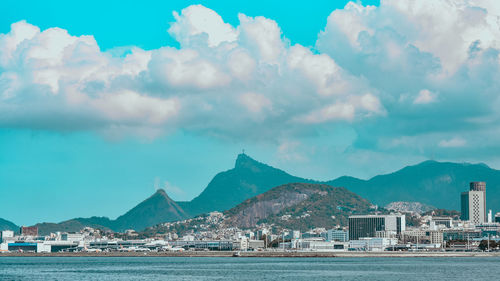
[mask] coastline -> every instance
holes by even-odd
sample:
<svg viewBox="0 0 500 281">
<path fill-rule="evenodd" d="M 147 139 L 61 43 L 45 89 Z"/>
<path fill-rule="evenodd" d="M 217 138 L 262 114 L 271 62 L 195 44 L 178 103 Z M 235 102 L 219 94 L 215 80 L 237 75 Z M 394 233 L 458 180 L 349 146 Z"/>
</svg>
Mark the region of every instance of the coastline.
<svg viewBox="0 0 500 281">
<path fill-rule="evenodd" d="M 295 257 L 299 258 L 312 257 L 328 257 L 332 258 L 339 257 L 357 257 L 361 258 L 366 257 L 407 257 L 411 258 L 420 257 L 500 257 L 500 252 L 305 252 L 275 252 L 257 251 L 255 252 L 240 252 L 240 257 Z M 0 253 L 0 258 L 5 257 L 233 257 L 234 251 L 215 251 L 211 252 L 193 251 L 187 251 L 185 252 L 102 252 L 98 253 L 94 252 L 64 253 Z"/>
</svg>

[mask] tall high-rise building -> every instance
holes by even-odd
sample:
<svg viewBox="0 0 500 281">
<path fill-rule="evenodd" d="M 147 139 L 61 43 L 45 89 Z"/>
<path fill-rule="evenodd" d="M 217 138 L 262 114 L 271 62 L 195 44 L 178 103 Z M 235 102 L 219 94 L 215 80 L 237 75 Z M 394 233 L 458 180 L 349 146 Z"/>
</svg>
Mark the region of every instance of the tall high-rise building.
<svg viewBox="0 0 500 281">
<path fill-rule="evenodd" d="M 471 182 L 469 191 L 461 193 L 461 219 L 464 220 L 469 221 L 475 224 L 481 224 L 486 222 L 486 182 Z"/>
<path fill-rule="evenodd" d="M 349 227 L 349 240 L 357 240 L 363 237 L 376 237 L 376 231 L 393 231 L 399 234 L 406 229 L 406 224 L 405 215 L 354 215 L 349 217 L 348 221 Z"/>
</svg>

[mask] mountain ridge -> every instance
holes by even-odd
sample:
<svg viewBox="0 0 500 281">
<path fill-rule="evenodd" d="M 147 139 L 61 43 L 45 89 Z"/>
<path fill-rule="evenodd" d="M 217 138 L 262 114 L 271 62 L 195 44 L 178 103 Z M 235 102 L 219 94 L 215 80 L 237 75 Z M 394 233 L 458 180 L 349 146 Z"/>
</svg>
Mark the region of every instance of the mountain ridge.
<svg viewBox="0 0 500 281">
<path fill-rule="evenodd" d="M 232 169 L 218 173 L 201 193 L 190 201 L 184 201 L 176 202 L 169 198 L 164 190 L 160 190 L 115 220 L 95 217 L 91 218 L 76 218 L 76 222 L 66 221 L 66 225 L 70 222 L 75 225 L 92 225 L 122 231 L 126 229 L 133 229 L 138 230 L 158 223 L 179 220 L 212 211 L 224 211 L 229 210 L 248 199 L 268 191 L 277 186 L 293 183 L 320 183 L 332 186 L 343 187 L 375 204 L 383 206 L 395 201 L 418 202 L 444 209 L 459 210 L 460 193 L 468 190 L 469 181 L 487 181 L 487 209 L 500 210 L 500 171 L 493 169 L 482 163 L 476 164 L 466 163 L 440 162 L 432 160 L 423 161 L 414 165 L 409 165 L 391 173 L 377 175 L 366 180 L 348 176 L 342 176 L 329 181 L 323 182 L 293 176 L 284 171 L 255 160 L 245 154 L 239 154 Z M 144 203 L 153 198 L 160 199 L 148 205 Z M 157 202 L 162 207 L 154 206 Z"/>
</svg>

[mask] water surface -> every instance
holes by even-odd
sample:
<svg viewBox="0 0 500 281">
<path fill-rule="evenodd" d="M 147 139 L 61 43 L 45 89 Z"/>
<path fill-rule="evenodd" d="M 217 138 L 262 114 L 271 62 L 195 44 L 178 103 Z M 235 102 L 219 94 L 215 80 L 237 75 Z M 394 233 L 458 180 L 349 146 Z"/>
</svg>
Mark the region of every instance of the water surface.
<svg viewBox="0 0 500 281">
<path fill-rule="evenodd" d="M 500 257 L 438 258 L 277 258 L 188 257 L 0 257 L 0 280 L 7 280 L 389 280 L 403 280 L 407 281 L 416 280 L 500 280 Z"/>
</svg>

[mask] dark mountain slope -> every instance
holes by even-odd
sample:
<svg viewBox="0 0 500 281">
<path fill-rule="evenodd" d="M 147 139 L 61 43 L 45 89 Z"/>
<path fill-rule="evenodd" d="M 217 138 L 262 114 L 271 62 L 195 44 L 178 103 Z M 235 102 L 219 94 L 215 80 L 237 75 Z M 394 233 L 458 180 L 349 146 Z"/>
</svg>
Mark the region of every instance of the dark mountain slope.
<svg viewBox="0 0 500 281">
<path fill-rule="evenodd" d="M 113 229 L 116 231 L 123 231 L 127 229 L 143 230 L 144 228 L 164 222 L 175 221 L 184 219 L 189 216 L 178 204 L 169 197 L 163 189 L 159 189 L 157 192 L 123 215 L 117 218 L 113 223 Z"/>
<path fill-rule="evenodd" d="M 191 215 L 195 215 L 216 210 L 221 211 L 227 210 L 247 199 L 267 191 L 276 186 L 288 183 L 299 182 L 314 182 L 310 180 L 292 176 L 285 172 L 254 160 L 245 154 L 239 154 L 233 169 L 217 174 L 199 196 L 195 198 L 188 204 L 184 203 Z"/>
<path fill-rule="evenodd" d="M 0 218 L 0 231 L 5 230 L 11 230 L 15 232 L 18 232 L 19 230 L 19 226 L 18 226 L 12 222 L 4 219 Z"/>
<path fill-rule="evenodd" d="M 346 225 L 348 216 L 354 214 L 366 214 L 372 212 L 371 205 L 368 201 L 342 187 L 338 188 L 322 184 L 294 183 L 279 186 L 259 195 L 247 200 L 224 213 L 227 217 L 225 224 L 237 226 L 244 228 L 252 227 L 260 223 L 270 223 L 284 228 L 306 230 L 317 227 L 331 228 L 337 225 Z"/>
</svg>

